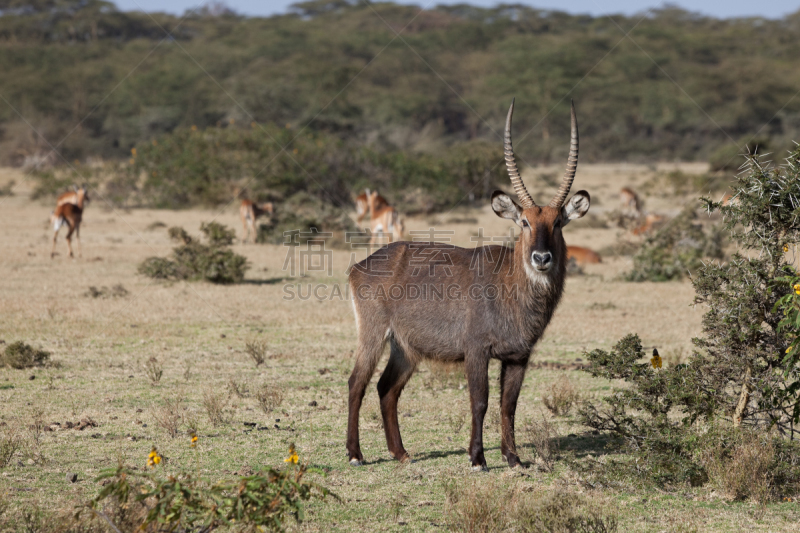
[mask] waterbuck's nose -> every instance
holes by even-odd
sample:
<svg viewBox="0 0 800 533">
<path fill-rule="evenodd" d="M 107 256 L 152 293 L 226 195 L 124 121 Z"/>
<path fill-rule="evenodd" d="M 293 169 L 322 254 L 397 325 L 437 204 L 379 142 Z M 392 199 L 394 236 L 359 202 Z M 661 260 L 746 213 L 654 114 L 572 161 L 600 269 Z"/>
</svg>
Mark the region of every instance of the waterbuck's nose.
<svg viewBox="0 0 800 533">
<path fill-rule="evenodd" d="M 539 270 L 544 271 L 549 269 L 551 265 L 552 258 L 552 254 L 549 252 L 536 252 L 536 251 L 532 253 L 532 261 L 534 266 Z"/>
</svg>

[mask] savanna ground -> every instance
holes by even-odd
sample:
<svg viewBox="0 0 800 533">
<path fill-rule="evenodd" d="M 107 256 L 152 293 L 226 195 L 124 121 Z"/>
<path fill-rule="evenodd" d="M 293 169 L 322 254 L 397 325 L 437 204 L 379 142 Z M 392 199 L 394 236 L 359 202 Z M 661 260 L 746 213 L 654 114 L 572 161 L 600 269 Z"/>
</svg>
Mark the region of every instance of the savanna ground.
<svg viewBox="0 0 800 533">
<path fill-rule="evenodd" d="M 355 329 L 350 303 L 342 298 L 285 300 L 287 283 L 307 294 L 308 286 L 345 286 L 351 251 L 332 251 L 333 276 L 313 271 L 302 278 L 283 269 L 288 252 L 284 246 L 235 244 L 234 249 L 253 264 L 243 284 L 222 287 L 206 283 L 159 283 L 137 274 L 136 266 L 149 255 L 167 256 L 172 247 L 165 228 L 176 224 L 197 235 L 200 224 L 214 219 L 241 232 L 236 205 L 215 211 L 113 210 L 99 197 L 85 209 L 81 258 L 68 260 L 62 234 L 55 259 L 49 259 L 51 232 L 46 226 L 51 206 L 29 200 L 30 184 L 17 170 L 0 170 L 0 186 L 16 179 L 13 196 L 0 197 L 2 208 L 0 303 L 0 337 L 6 344 L 20 339 L 50 351 L 56 364 L 36 370 L 0 369 L 0 423 L 25 431 L 38 418 L 47 424 L 92 419 L 98 426 L 42 432 L 38 446 L 32 436 L 0 475 L 0 490 L 9 506 L 7 517 L 33 506 L 52 513 L 69 512 L 98 493 L 95 475 L 121 461 L 142 468 L 153 445 L 167 458 L 159 467 L 165 474 L 188 470 L 212 479 L 242 475 L 266 466 L 282 465 L 291 443 L 295 443 L 301 460 L 328 472 L 314 478 L 342 498 L 309 503 L 307 520 L 295 529 L 314 531 L 429 531 L 449 528 L 445 486 L 469 487 L 478 484 L 523 492 L 548 492 L 558 485 L 585 495 L 619 517 L 619 531 L 795 531 L 800 517 L 798 503 L 773 503 L 764 509 L 750 503 L 728 503 L 706 487 L 678 491 L 590 489 L 563 460 L 549 473 L 531 459 L 530 440 L 522 429 L 516 438 L 527 468 L 510 472 L 499 454 L 498 364 L 489 366 L 494 381 L 484 435 L 489 473 L 471 473 L 466 448 L 469 436 L 469 399 L 461 372 L 422 365 L 400 400 L 401 431 L 414 463 L 400 465 L 386 451 L 375 382 L 368 390 L 361 416 L 362 446 L 367 462 L 361 469 L 348 466 L 345 445 L 347 383 L 355 344 Z M 700 328 L 703 309 L 692 307 L 693 291 L 689 282 L 626 283 L 618 275 L 630 268 L 630 257 L 609 257 L 568 279 L 563 301 L 533 357 L 516 412 L 518 429 L 548 413 L 542 399 L 549 385 L 564 375 L 583 397 L 602 397 L 615 385 L 574 369 L 586 349 L 607 348 L 626 333 L 638 332 L 647 347 L 657 347 L 668 364 L 686 357 Z M 568 243 L 603 250 L 630 236 L 615 227 L 601 227 L 606 213 L 618 207 L 618 190 L 624 185 L 647 191 L 647 210 L 675 215 L 692 196 L 674 196 L 646 184 L 676 166 L 581 165 L 574 189 L 589 189 L 593 199 L 590 219 L 571 224 L 564 232 Z M 407 220 L 409 230 L 454 230 L 452 243 L 467 246 L 479 227 L 488 235 L 504 235 L 510 226 L 487 207 Z M 605 441 L 567 416 L 553 417 L 563 455 L 603 457 Z M 199 440 L 195 449 L 183 428 L 174 439 L 156 421 L 165 414 L 165 402 L 178 399 L 185 426 L 197 424 Z M 552 190 L 539 177 L 562 169 L 533 169 L 525 178 L 535 200 L 549 199 Z M 282 403 L 268 414 L 261 409 L 255 393 L 265 383 L 282 391 Z M 223 423 L 211 424 L 203 401 L 213 394 L 224 401 Z M 250 341 L 266 342 L 266 361 L 258 367 L 244 349 Z M 89 290 L 121 285 L 128 293 L 93 297 Z M 154 357 L 164 376 L 155 384 L 145 368 Z M 704 173 L 705 165 L 681 165 L 684 172 Z M 70 471 L 79 474 L 76 484 L 64 480 Z"/>
</svg>

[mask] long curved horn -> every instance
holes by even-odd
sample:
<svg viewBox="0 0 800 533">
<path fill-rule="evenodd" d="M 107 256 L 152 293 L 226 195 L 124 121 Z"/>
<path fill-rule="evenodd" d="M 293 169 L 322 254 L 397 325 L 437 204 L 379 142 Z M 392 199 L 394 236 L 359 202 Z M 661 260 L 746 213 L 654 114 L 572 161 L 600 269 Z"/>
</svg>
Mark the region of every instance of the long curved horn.
<svg viewBox="0 0 800 533">
<path fill-rule="evenodd" d="M 568 195 L 575 176 L 578 162 L 579 144 L 579 139 L 577 119 L 574 104 L 572 101 L 571 106 L 571 139 L 570 148 L 566 170 L 560 187 L 549 205 L 550 207 L 559 208 L 563 205 Z"/>
<path fill-rule="evenodd" d="M 521 204 L 525 209 L 536 205 L 526 189 L 518 171 L 513 150 L 511 136 L 511 125 L 514 106 L 514 98 L 508 112 L 505 129 L 504 144 L 504 152 L 507 169 L 510 179 L 516 194 Z"/>
</svg>

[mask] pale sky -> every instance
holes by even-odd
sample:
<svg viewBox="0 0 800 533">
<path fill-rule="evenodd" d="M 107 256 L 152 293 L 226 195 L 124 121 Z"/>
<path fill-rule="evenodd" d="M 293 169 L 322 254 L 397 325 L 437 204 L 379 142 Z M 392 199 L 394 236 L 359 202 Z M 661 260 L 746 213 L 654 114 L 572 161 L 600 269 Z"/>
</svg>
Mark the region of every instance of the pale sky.
<svg viewBox="0 0 800 533">
<path fill-rule="evenodd" d="M 769 18 L 779 18 L 785 15 L 800 10 L 800 5 L 796 0 L 766 0 L 759 2 L 739 0 L 695 0 L 691 1 L 677 0 L 668 3 L 685 9 L 720 18 L 759 16 Z M 554 9 L 576 14 L 602 15 L 620 13 L 630 15 L 641 12 L 651 7 L 663 5 L 661 0 L 645 1 L 621 0 L 571 0 L 567 1 L 547 0 L 507 0 L 509 4 L 518 3 L 544 9 Z M 204 4 L 207 0 L 112 0 L 121 10 L 164 11 L 181 15 L 185 10 L 195 8 Z M 286 12 L 288 8 L 296 0 L 226 0 L 226 4 L 240 14 L 263 16 Z M 412 4 L 426 7 L 430 7 L 440 4 L 452 4 L 465 3 L 487 7 L 501 3 L 490 0 L 442 0 L 418 1 L 398 0 L 397 3 Z"/>
</svg>

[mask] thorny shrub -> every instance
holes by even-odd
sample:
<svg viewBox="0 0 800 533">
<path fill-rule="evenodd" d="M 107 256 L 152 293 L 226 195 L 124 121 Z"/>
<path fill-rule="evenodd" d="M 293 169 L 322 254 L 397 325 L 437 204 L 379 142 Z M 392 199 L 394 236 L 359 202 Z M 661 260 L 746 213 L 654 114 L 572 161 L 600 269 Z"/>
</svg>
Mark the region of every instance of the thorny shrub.
<svg viewBox="0 0 800 533">
<path fill-rule="evenodd" d="M 774 167 L 757 156 L 748 156 L 745 170 L 737 176 L 732 200 L 725 205 L 703 198 L 709 212 L 720 211 L 727 231 L 745 253 L 735 253 L 728 263 L 708 263 L 699 267 L 692 281 L 696 292 L 695 303 L 707 307 L 703 320 L 703 336 L 693 339 L 695 349 L 686 363 L 662 368 L 637 361 L 646 358 L 638 335 L 624 337 L 609 353 L 599 349 L 587 354 L 593 376 L 625 380 L 629 386 L 606 397 L 602 406 L 586 402 L 580 412 L 583 423 L 618 437 L 617 444 L 633 453 L 632 465 L 638 474 L 657 483 L 689 482 L 694 485 L 706 482 L 710 478 L 732 496 L 760 500 L 765 490 L 748 488 L 747 483 L 763 483 L 789 495 L 800 492 L 800 445 L 796 440 L 800 418 L 800 291 L 800 278 L 787 259 L 787 253 L 800 243 L 800 147 L 789 154 L 785 166 Z M 760 455 L 754 457 L 754 434 L 759 436 Z"/>
</svg>

